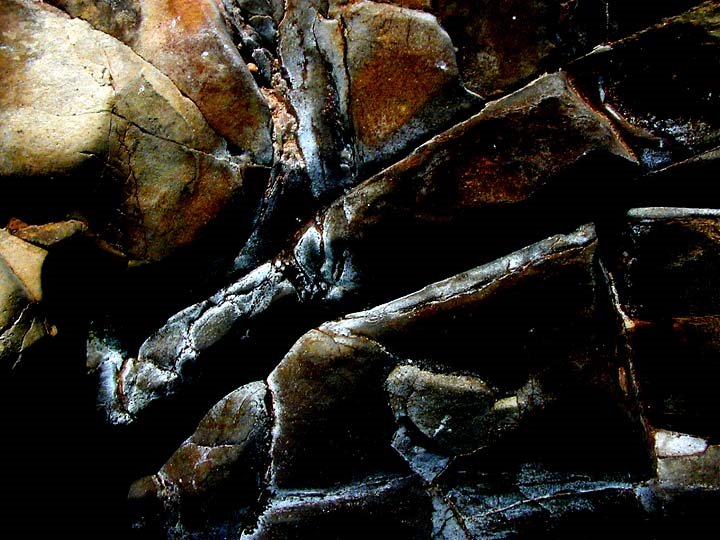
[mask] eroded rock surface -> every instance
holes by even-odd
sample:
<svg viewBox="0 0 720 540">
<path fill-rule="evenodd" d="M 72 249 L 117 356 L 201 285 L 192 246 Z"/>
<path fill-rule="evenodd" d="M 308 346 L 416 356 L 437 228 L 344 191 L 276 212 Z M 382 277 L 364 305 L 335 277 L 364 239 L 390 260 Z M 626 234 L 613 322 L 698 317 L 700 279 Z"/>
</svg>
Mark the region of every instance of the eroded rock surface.
<svg viewBox="0 0 720 540">
<path fill-rule="evenodd" d="M 277 302 L 298 301 L 302 304 L 328 306 L 357 305 L 357 297 L 369 301 L 382 301 L 472 265 L 473 261 L 485 261 L 536 238 L 541 231 L 560 224 L 552 218 L 556 202 L 548 194 L 563 194 L 563 205 L 572 199 L 578 213 L 591 213 L 598 197 L 611 187 L 590 175 L 599 160 L 616 173 L 618 181 L 636 166 L 632 153 L 617 136 L 607 119 L 594 112 L 571 87 L 566 76 L 558 74 L 544 77 L 514 94 L 487 106 L 484 111 L 424 144 L 409 156 L 360 185 L 334 203 L 296 234 L 296 245 L 210 299 L 180 312 L 143 345 L 130 373 L 149 370 L 178 371 L 185 364 L 200 361 L 207 348 L 226 336 L 241 334 L 259 315 L 271 312 Z M 135 385 L 137 411 L 158 398 L 173 393 L 183 381 L 171 374 L 172 387 L 155 378 L 161 386 L 150 393 Z M 212 340 L 196 339 L 207 317 L 221 316 L 223 323 L 215 325 Z M 478 233 L 492 223 L 506 227 L 482 238 Z M 534 126 L 534 132 L 509 138 L 521 125 Z M 456 162 L 454 156 L 467 153 L 472 147 L 475 158 Z M 457 247 L 475 241 L 479 250 L 468 252 Z M 505 216 L 497 220 L 501 208 Z"/>
<path fill-rule="evenodd" d="M 707 535 L 720 497 L 718 407 L 715 399 L 719 349 L 717 180 L 720 151 L 718 2 L 691 0 L 447 1 L 411 0 L 0 0 L 0 399 L 6 435 L 7 537 L 94 537 L 279 539 L 390 537 L 428 539 L 632 537 L 651 540 Z M 31 506 L 37 519 L 19 522 Z"/>
<path fill-rule="evenodd" d="M 164 75 L 124 45 L 103 33 L 92 30 L 85 22 L 70 19 L 48 7 L 18 0 L 6 2 L 2 12 L 4 85 L 0 104 L 3 155 L 0 173 L 21 195 L 34 188 L 73 195 L 50 209 L 55 217 L 70 209 L 86 214 L 98 234 L 133 259 L 156 261 L 193 242 L 204 227 L 230 203 L 243 195 L 244 164 L 227 153 L 225 142 L 213 132 L 195 105 Z M 87 201 L 86 192 L 99 193 L 99 199 Z M 46 185 L 51 177 L 65 187 Z M 27 214 L 34 217 L 32 207 Z"/>
</svg>

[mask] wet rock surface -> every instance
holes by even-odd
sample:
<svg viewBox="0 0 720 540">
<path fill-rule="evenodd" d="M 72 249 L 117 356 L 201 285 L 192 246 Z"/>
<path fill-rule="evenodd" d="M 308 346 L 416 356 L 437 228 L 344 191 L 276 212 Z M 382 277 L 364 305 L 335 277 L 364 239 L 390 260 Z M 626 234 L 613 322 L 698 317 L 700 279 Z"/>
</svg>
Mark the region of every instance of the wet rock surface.
<svg viewBox="0 0 720 540">
<path fill-rule="evenodd" d="M 639 1 L 216 0 L 0 0 L 0 409 L 8 442 L 3 472 L 9 496 L 3 538 L 67 535 L 93 538 L 344 539 L 376 537 L 435 539 L 611 537 L 651 539 L 706 535 L 720 497 L 720 437 L 715 386 L 720 368 L 720 205 L 716 201 L 719 147 L 720 7 L 716 1 Z M 38 519 L 20 519 L 31 508 Z"/>
</svg>

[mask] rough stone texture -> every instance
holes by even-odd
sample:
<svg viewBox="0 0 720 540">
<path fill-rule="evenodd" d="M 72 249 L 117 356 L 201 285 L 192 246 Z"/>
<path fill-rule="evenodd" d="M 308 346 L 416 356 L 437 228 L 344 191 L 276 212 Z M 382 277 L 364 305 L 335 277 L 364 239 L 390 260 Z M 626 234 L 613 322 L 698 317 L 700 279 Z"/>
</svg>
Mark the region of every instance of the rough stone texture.
<svg viewBox="0 0 720 540">
<path fill-rule="evenodd" d="M 4 229 L 0 229 L 0 368 L 3 373 L 17 364 L 21 359 L 22 353 L 32 345 L 53 332 L 43 316 L 38 305 L 42 300 L 42 268 L 47 255 L 46 251 L 14 237 Z"/>
<path fill-rule="evenodd" d="M 368 301 L 383 301 L 481 261 L 489 260 L 563 225 L 548 215 L 556 211 L 552 194 L 561 194 L 563 207 L 572 199 L 577 211 L 587 213 L 608 186 L 606 180 L 590 176 L 598 161 L 617 173 L 617 182 L 636 165 L 633 157 L 606 119 L 593 111 L 571 87 L 563 73 L 544 77 L 525 88 L 486 107 L 484 111 L 426 143 L 404 159 L 370 179 L 336 201 L 297 233 L 295 246 L 209 300 L 180 312 L 142 346 L 138 361 L 155 371 L 199 361 L 205 351 L 204 344 L 216 343 L 223 335 L 240 332 L 260 314 L 269 312 L 294 289 L 302 304 L 335 306 L 344 301 L 350 306 L 358 295 Z M 223 325 L 215 325 L 215 337 L 209 341 L 197 340 L 191 329 L 200 327 L 208 307 L 223 314 Z M 174 393 L 180 380 L 171 375 L 172 389 L 158 376 L 150 398 L 139 398 L 138 405 Z M 478 232 L 492 224 L 506 228 L 483 237 L 478 250 L 469 252 L 458 247 L 478 240 Z M 453 157 L 473 148 L 475 159 L 457 162 Z M 533 126 L 520 136 L 514 135 L 522 126 Z M 497 218 L 501 208 L 506 216 Z"/>
<path fill-rule="evenodd" d="M 509 256 L 390 303 L 324 325 L 300 338 L 268 379 L 275 404 L 276 419 L 272 449 L 272 482 L 279 487 L 321 486 L 393 464 L 384 455 L 384 447 L 391 436 L 390 409 L 380 392 L 386 376 L 399 359 L 440 362 L 452 369 L 469 369 L 496 388 L 498 396 L 509 397 L 529 384 L 533 391 L 522 397 L 523 407 L 543 409 L 587 378 L 607 386 L 613 376 L 595 372 L 602 363 L 604 334 L 594 318 L 593 231 L 587 228 L 567 237 L 554 237 Z M 433 423 L 433 404 L 426 398 L 419 429 L 427 438 L 427 424 Z M 480 364 L 467 355 L 476 348 L 479 342 L 492 358 Z M 442 448 L 453 442 L 463 450 L 469 441 L 443 438 L 437 429 L 433 434 Z M 555 299 L 552 314 L 547 312 L 549 298 Z M 612 397 L 622 402 L 620 389 Z M 563 383 L 566 371 L 573 382 Z M 484 328 L 477 328 L 477 321 L 484 321 Z M 445 413 L 452 416 L 452 409 L 445 407 Z M 515 298 L 534 299 L 526 303 Z M 473 439 L 480 447 L 483 440 Z"/>
<path fill-rule="evenodd" d="M 719 2 L 691 0 L 379 0 L 0 0 L 0 415 L 6 439 L 3 478 L 7 493 L 0 537 L 343 539 L 376 537 L 449 539 L 629 537 L 650 540 L 708 535 L 720 500 L 718 406 L 715 398 L 719 352 L 717 179 L 720 153 Z M 130 524 L 124 518 L 129 486 Z"/>
<path fill-rule="evenodd" d="M 517 398 L 508 400 L 496 407 L 496 396 L 492 389 L 480 379 L 468 376 L 456 376 L 431 373 L 412 366 L 402 366 L 395 369 L 388 377 L 386 384 L 390 399 L 390 403 L 397 421 L 407 418 L 422 434 L 436 442 L 450 453 L 467 453 L 487 444 L 495 432 L 506 419 L 511 422 L 519 416 Z"/>
<path fill-rule="evenodd" d="M 154 1 L 136 0 L 122 2 L 75 0 L 60 0 L 53 2 L 73 16 L 85 19 L 97 29 L 106 32 L 127 44 L 139 55 L 169 77 L 181 91 L 195 103 L 210 125 L 230 143 L 249 154 L 257 163 L 266 164 L 273 158 L 270 136 L 270 112 L 246 64 L 234 44 L 229 29 L 225 26 L 223 3 L 217 0 L 205 0 L 190 3 L 179 0 Z"/>
<path fill-rule="evenodd" d="M 224 141 L 212 131 L 195 105 L 181 94 L 170 80 L 122 44 L 78 20 L 73 20 L 37 3 L 8 0 L 2 14 L 3 41 L 2 64 L 4 83 L 0 101 L 2 158 L 0 172 L 8 182 L 30 182 L 41 190 L 52 176 L 59 180 L 77 173 L 81 178 L 63 180 L 70 194 L 92 189 L 103 196 L 89 207 L 79 208 L 91 217 L 95 230 L 133 259 L 157 260 L 192 242 L 212 217 L 216 217 L 227 204 L 243 194 L 243 164 L 226 153 Z M 80 200 L 69 200 L 66 205 L 76 209 Z"/>
<path fill-rule="evenodd" d="M 243 529 L 252 525 L 263 474 L 264 453 L 269 439 L 269 416 L 265 404 L 266 385 L 260 381 L 239 388 L 218 402 L 201 421 L 196 430 L 171 457 L 155 475 L 138 480 L 131 486 L 129 498 L 138 516 L 134 526 L 173 538 L 185 538 L 202 531 L 203 538 L 236 538 Z"/>
</svg>

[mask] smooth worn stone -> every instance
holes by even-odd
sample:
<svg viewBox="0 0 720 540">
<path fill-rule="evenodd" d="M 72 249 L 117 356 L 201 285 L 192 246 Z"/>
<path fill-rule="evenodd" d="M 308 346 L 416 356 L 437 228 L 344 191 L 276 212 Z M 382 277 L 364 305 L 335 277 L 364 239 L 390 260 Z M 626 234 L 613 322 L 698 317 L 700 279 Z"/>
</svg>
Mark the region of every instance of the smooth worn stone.
<svg viewBox="0 0 720 540">
<path fill-rule="evenodd" d="M 393 6 L 371 2 L 357 2 L 341 12 L 347 49 L 345 53 L 349 80 L 349 110 L 354 130 L 359 163 L 380 162 L 444 127 L 463 112 L 480 103 L 462 89 L 452 42 L 433 17 Z"/>
<path fill-rule="evenodd" d="M 174 538 L 188 538 L 200 533 L 205 538 L 227 538 L 230 530 L 233 538 L 238 538 L 242 530 L 252 525 L 261 486 L 270 427 L 270 417 L 265 405 L 266 385 L 262 382 L 255 382 L 239 388 L 219 401 L 200 422 L 194 434 L 188 438 L 156 474 L 136 481 L 130 488 L 129 499 L 134 511 L 134 528 L 147 532 L 171 530 Z"/>
<path fill-rule="evenodd" d="M 271 483 L 281 489 L 330 486 L 337 482 L 357 480 L 369 474 L 401 471 L 399 459 L 395 458 L 389 444 L 394 430 L 393 418 L 381 385 L 394 363 L 394 359 L 378 342 L 336 331 L 326 325 L 306 334 L 296 343 L 267 379 L 274 403 L 275 424 L 273 429 Z"/>
<path fill-rule="evenodd" d="M 386 385 L 395 417 L 399 421 L 405 417 L 424 434 L 452 454 L 467 453 L 490 443 L 506 423 L 516 420 L 519 415 L 519 405 L 514 397 L 514 408 L 510 401 L 498 399 L 494 391 L 482 380 L 469 376 L 458 376 L 432 373 L 413 366 L 406 365 L 396 368 L 389 376 Z"/>
<path fill-rule="evenodd" d="M 258 526 L 253 532 L 241 538 L 249 540 L 303 540 L 307 538 L 368 538 L 374 536 L 421 540 L 430 537 L 430 516 L 431 510 L 430 501 L 415 478 L 396 476 L 392 477 L 373 477 L 361 482 L 344 486 L 338 489 L 321 490 L 305 489 L 297 492 L 281 490 L 259 519 Z"/>
<path fill-rule="evenodd" d="M 85 19 L 97 29 L 112 35 L 129 46 L 139 55 L 169 77 L 178 88 L 195 103 L 213 129 L 239 150 L 247 152 L 256 163 L 269 164 L 272 158 L 272 148 L 270 136 L 270 112 L 246 64 L 234 44 L 229 29 L 225 26 L 223 2 L 219 0 L 205 0 L 189 3 L 177 0 L 128 0 L 121 2 L 74 0 L 59 0 L 53 2 L 73 16 Z M 232 109 L 232 116 L 226 113 Z"/>
<path fill-rule="evenodd" d="M 705 75 L 720 68 L 720 34 L 717 29 L 720 22 L 720 6 L 714 1 L 708 1 L 683 14 L 667 19 L 648 29 L 600 48 L 568 68 L 576 76 L 578 84 L 599 109 L 610 117 L 636 152 L 642 163 L 647 169 L 657 169 L 716 147 L 720 139 L 720 122 L 717 111 L 720 100 L 720 83 L 716 78 Z"/>
<path fill-rule="evenodd" d="M 41 301 L 43 296 L 42 285 L 42 269 L 48 252 L 16 237 L 4 229 L 0 229 L 0 256 L 5 264 L 18 278 L 32 300 L 36 302 Z"/>
<path fill-rule="evenodd" d="M 0 144 L 3 148 L 0 171 L 6 182 L 28 189 L 27 182 L 40 187 L 56 174 L 72 194 L 80 190 L 93 190 L 98 199 L 86 202 L 85 197 L 71 198 L 52 208 L 54 215 L 72 209 L 87 216 L 92 230 L 133 260 L 157 261 L 194 242 L 211 220 L 244 195 L 243 184 L 245 165 L 228 154 L 224 142 L 212 131 L 195 105 L 181 94 L 172 82 L 132 51 L 108 35 L 91 29 L 86 22 L 70 19 L 51 8 L 36 3 L 13 0 L 3 12 L 2 26 L 12 29 L 5 34 L 2 63 L 10 83 L 0 98 Z M 83 177 L 70 184 L 73 173 Z M 59 186 L 49 186 L 62 192 Z"/>
</svg>

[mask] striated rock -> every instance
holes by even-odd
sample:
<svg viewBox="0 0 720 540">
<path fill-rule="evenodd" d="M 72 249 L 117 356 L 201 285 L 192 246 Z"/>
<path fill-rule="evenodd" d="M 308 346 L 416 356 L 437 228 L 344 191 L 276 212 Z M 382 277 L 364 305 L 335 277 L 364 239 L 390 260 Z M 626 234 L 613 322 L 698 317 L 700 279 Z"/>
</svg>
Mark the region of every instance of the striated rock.
<svg viewBox="0 0 720 540">
<path fill-rule="evenodd" d="M 267 164 L 272 160 L 272 147 L 270 137 L 270 112 L 244 60 L 235 46 L 230 31 L 225 24 L 223 2 L 216 0 L 204 0 L 200 2 L 129 0 L 121 2 L 76 0 L 57 0 L 53 2 L 73 16 L 85 19 L 97 29 L 107 33 L 126 43 L 140 56 L 170 78 L 177 87 L 196 104 L 212 128 L 240 150 L 248 153 L 256 163 Z M 232 115 L 227 114 L 228 109 L 234 111 Z"/>
<path fill-rule="evenodd" d="M 420 147 L 413 154 L 370 179 L 334 203 L 297 234 L 295 246 L 205 302 L 186 308 L 143 344 L 137 362 L 139 371 L 177 371 L 181 366 L 196 362 L 208 346 L 218 343 L 224 335 L 236 335 L 262 312 L 267 317 L 279 299 L 286 305 L 293 291 L 304 305 L 352 305 L 361 294 L 365 302 L 379 302 L 494 257 L 533 240 L 553 226 L 567 227 L 565 216 L 553 220 L 556 203 L 552 194 L 562 193 L 563 208 L 573 199 L 574 211 L 586 215 L 609 188 L 606 179 L 593 179 L 592 172 L 597 160 L 616 171 L 618 182 L 635 160 L 606 120 L 595 112 L 573 91 L 563 73 L 544 77 L 515 94 L 488 105 L 483 112 Z M 214 313 L 223 313 L 223 325 L 216 325 L 212 341 L 196 340 L 191 329 L 202 326 L 200 320 L 211 305 Z M 173 393 L 181 382 L 174 375 L 170 386 L 157 377 L 151 393 L 136 389 L 138 405 Z M 521 125 L 536 126 L 523 137 L 510 136 Z M 453 156 L 465 153 L 472 147 L 474 159 L 458 161 Z M 478 242 L 478 231 L 493 230 Z M 457 249 L 467 245 L 478 245 L 476 250 Z M 576 179 L 586 178 L 580 186 Z M 499 222 L 507 227 L 499 231 Z"/>
<path fill-rule="evenodd" d="M 70 193 L 92 189 L 99 198 L 85 203 L 85 197 L 63 201 L 65 208 L 82 212 L 88 217 L 93 229 L 133 259 L 156 261 L 191 243 L 224 208 L 243 195 L 244 164 L 228 155 L 223 141 L 211 130 L 194 104 L 183 96 L 171 81 L 121 43 L 78 20 L 71 20 L 35 2 L 10 1 L 2 14 L 2 27 L 6 29 L 2 63 L 9 82 L 0 98 L 2 156 L 0 174 L 27 191 L 26 181 L 40 189 L 53 175 L 62 178 Z M 54 206 L 51 215 L 57 216 L 64 208 Z"/>
<path fill-rule="evenodd" d="M 275 404 L 276 419 L 272 448 L 272 482 L 279 488 L 327 485 L 394 466 L 382 453 L 391 438 L 390 409 L 379 392 L 388 373 L 399 360 L 439 363 L 455 370 L 469 370 L 486 384 L 475 383 L 474 410 L 459 399 L 444 397 L 452 380 L 456 396 L 459 377 L 426 374 L 418 382 L 419 370 L 406 366 L 389 377 L 397 416 L 399 400 L 413 427 L 446 451 L 455 452 L 482 447 L 495 439 L 475 424 L 481 411 L 492 416 L 487 384 L 491 384 L 499 399 L 516 395 L 518 415 L 552 409 L 555 401 L 581 403 L 625 401 L 607 363 L 609 333 L 598 321 L 593 264 L 594 240 L 593 230 L 586 227 L 569 236 L 553 237 L 516 253 L 384 305 L 325 324 L 301 337 L 268 379 Z M 408 381 L 400 381 L 403 371 L 416 375 L 413 384 L 418 402 L 402 401 Z M 443 418 L 448 426 L 458 435 L 443 431 Z M 432 389 L 421 389 L 430 379 L 435 383 Z M 497 431 L 502 420 L 496 418 L 492 427 Z"/>
<path fill-rule="evenodd" d="M 157 474 L 136 481 L 130 488 L 129 499 L 136 515 L 135 528 L 167 538 L 187 538 L 201 531 L 204 538 L 238 538 L 242 530 L 254 523 L 265 460 L 264 454 L 269 437 L 270 418 L 264 402 L 267 389 L 263 382 L 255 382 L 239 388 L 218 402 L 202 420 L 195 431 L 163 466 Z"/>
<path fill-rule="evenodd" d="M 396 538 L 421 539 L 430 537 L 430 505 L 427 497 L 413 477 L 374 477 L 363 482 L 337 489 L 321 490 L 283 491 L 261 516 L 256 531 L 241 538 L 257 540 L 276 540 L 309 538 L 366 537 L 373 535 L 391 535 Z"/>
</svg>

